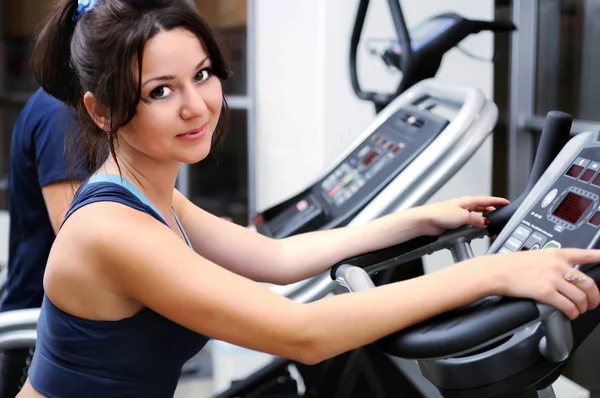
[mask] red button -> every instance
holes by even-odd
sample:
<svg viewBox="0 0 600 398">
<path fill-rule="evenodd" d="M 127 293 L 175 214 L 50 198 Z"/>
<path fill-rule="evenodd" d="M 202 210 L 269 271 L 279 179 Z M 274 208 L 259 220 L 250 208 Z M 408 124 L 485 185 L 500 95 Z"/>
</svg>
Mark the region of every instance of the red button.
<svg viewBox="0 0 600 398">
<path fill-rule="evenodd" d="M 297 210 L 300 212 L 305 211 L 308 206 L 308 202 L 305 200 L 301 200 L 303 201 L 298 202 L 296 206 Z"/>
<path fill-rule="evenodd" d="M 341 188 L 342 186 L 343 185 L 339 184 L 337 185 L 329 191 L 328 196 L 333 197 Z"/>
</svg>

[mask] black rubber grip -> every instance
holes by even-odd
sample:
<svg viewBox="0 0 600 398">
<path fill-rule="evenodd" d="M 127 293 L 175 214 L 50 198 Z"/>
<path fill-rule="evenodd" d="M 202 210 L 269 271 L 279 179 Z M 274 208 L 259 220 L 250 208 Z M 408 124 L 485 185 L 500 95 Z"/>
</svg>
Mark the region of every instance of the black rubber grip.
<svg viewBox="0 0 600 398">
<path fill-rule="evenodd" d="M 559 153 L 570 138 L 570 132 L 572 124 L 572 118 L 569 114 L 558 111 L 552 111 L 547 114 L 532 169 L 527 186 L 519 197 L 511 202 L 509 205 L 483 215 L 491 221 L 488 227 L 488 231 L 490 235 L 496 235 L 501 231 L 537 182 Z"/>
<path fill-rule="evenodd" d="M 336 280 L 336 270 L 342 265 L 346 264 L 363 268 L 377 264 L 381 262 L 386 261 L 428 245 L 438 240 L 438 236 L 421 236 L 400 244 L 379 250 L 370 252 L 357 256 L 346 259 L 336 264 L 332 267 L 330 276 L 334 280 Z"/>
<path fill-rule="evenodd" d="M 465 307 L 445 313 L 381 339 L 377 343 L 379 347 L 389 354 L 404 358 L 417 359 L 426 359 L 455 356 L 456 354 L 470 350 L 494 340 L 514 330 L 521 328 L 538 317 L 539 313 L 537 306 L 533 300 L 520 298 L 493 296 L 484 299 Z M 582 343 L 600 322 L 600 306 L 571 322 L 576 346 Z M 600 264 L 595 264 L 583 271 L 600 286 Z"/>
<path fill-rule="evenodd" d="M 496 296 L 483 299 L 473 304 L 438 316 L 381 339 L 377 344 L 386 352 L 395 356 L 412 359 L 421 359 L 445 357 L 472 349 L 490 341 L 536 319 L 539 315 L 538 308 L 532 300 Z"/>
</svg>

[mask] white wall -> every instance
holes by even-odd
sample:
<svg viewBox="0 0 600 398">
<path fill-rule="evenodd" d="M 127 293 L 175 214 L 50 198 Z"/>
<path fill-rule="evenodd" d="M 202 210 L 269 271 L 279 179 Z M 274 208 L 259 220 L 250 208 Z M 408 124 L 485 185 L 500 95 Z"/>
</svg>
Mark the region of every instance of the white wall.
<svg viewBox="0 0 600 398">
<path fill-rule="evenodd" d="M 371 121 L 374 115 L 373 104 L 356 99 L 350 84 L 348 65 L 349 42 L 359 0 L 306 0 L 293 2 L 277 0 L 256 0 L 256 86 L 257 90 L 256 163 L 257 208 L 263 209 L 284 199 L 319 177 L 323 171 Z M 487 194 L 491 193 L 491 142 L 487 142 L 474 158 L 431 200 L 438 201 L 458 196 Z M 442 12 L 453 11 L 470 18 L 493 19 L 494 5 L 492 0 L 401 0 L 409 28 L 428 17 Z M 448 82 L 466 84 L 480 88 L 487 96 L 492 97 L 493 77 L 493 64 L 474 60 L 455 49 L 446 54 L 437 77 Z M 380 91 L 393 91 L 399 78 L 384 67 L 382 61 L 366 54 L 362 43 L 359 52 L 359 78 L 364 88 Z M 393 37 L 393 27 L 386 0 L 372 0 L 362 37 L 386 38 Z M 481 33 L 463 41 L 460 46 L 474 54 L 491 59 L 493 54 L 493 36 L 489 33 Z M 439 266 L 449 262 L 437 255 L 425 261 L 429 269 L 433 263 Z M 485 250 L 487 243 L 482 241 L 475 245 L 474 250 L 479 254 Z"/>
</svg>

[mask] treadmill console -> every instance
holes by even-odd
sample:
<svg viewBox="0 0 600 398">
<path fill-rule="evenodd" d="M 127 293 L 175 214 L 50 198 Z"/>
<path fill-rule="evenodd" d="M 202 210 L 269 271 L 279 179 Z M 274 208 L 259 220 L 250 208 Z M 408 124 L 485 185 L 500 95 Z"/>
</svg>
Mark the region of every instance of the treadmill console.
<svg viewBox="0 0 600 398">
<path fill-rule="evenodd" d="M 447 126 L 447 121 L 412 107 L 407 107 L 398 111 L 384 123 L 345 160 L 331 173 L 321 181 L 319 193 L 335 210 L 346 207 L 346 203 L 355 197 L 377 189 L 386 175 L 396 174 L 398 166 L 404 166 L 411 160 Z"/>
<path fill-rule="evenodd" d="M 414 105 L 408 105 L 398 110 L 381 124 L 337 166 L 303 194 L 297 196 L 273 214 L 266 212 L 256 227 L 259 232 L 277 238 L 289 236 L 311 230 L 338 227 L 356 214 L 380 192 L 417 156 L 445 129 L 449 122 L 442 114 Z"/>
<path fill-rule="evenodd" d="M 566 247 L 582 247 L 582 242 L 591 242 L 589 248 L 596 244 L 600 233 L 600 147 L 589 147 L 581 150 L 578 154 L 563 170 L 559 177 L 550 186 L 501 246 L 498 252 L 506 252 Z"/>
</svg>

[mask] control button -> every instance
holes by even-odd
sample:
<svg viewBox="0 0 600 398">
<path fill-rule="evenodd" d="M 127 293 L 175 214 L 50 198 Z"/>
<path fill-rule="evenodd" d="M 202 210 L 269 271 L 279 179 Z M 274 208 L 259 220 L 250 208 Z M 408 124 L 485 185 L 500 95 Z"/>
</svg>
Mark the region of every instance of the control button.
<svg viewBox="0 0 600 398">
<path fill-rule="evenodd" d="M 600 186 L 600 174 L 598 174 L 593 180 L 591 183 L 594 185 L 599 186 Z"/>
<path fill-rule="evenodd" d="M 354 174 L 348 174 L 343 178 L 342 183 L 347 186 L 351 184 L 354 178 Z"/>
<path fill-rule="evenodd" d="M 600 169 L 600 163 L 596 162 L 591 162 L 588 167 L 590 169 L 594 171 L 599 171 Z"/>
<path fill-rule="evenodd" d="M 343 185 L 339 184 L 334 187 L 334 188 L 329 191 L 328 196 L 332 197 L 343 187 L 341 186 Z"/>
<path fill-rule="evenodd" d="M 543 247 L 543 249 L 560 248 L 561 248 L 561 244 L 558 242 L 553 240 L 547 243 Z"/>
<path fill-rule="evenodd" d="M 532 230 L 528 228 L 523 226 L 519 226 L 513 233 L 512 236 L 521 241 L 525 241 L 529 236 L 531 234 Z"/>
<path fill-rule="evenodd" d="M 308 202 L 305 200 L 301 200 L 301 201 L 297 203 L 296 207 L 299 212 L 301 212 L 307 209 L 308 207 Z"/>
<path fill-rule="evenodd" d="M 535 244 L 528 249 L 530 250 L 538 250 L 540 249 L 540 245 L 537 243 Z"/>
<path fill-rule="evenodd" d="M 589 168 L 587 168 L 583 173 L 580 178 L 580 180 L 585 182 L 589 182 L 595 174 L 595 171 Z"/>
<path fill-rule="evenodd" d="M 574 164 L 578 165 L 584 168 L 590 163 L 590 160 L 583 158 L 579 157 L 575 160 Z"/>
<path fill-rule="evenodd" d="M 505 246 L 511 250 L 514 251 L 518 251 L 522 244 L 522 241 L 519 240 L 513 237 L 511 237 L 505 242 Z"/>
<path fill-rule="evenodd" d="M 572 165 L 567 172 L 566 175 L 573 178 L 578 178 L 581 173 L 584 169 L 584 167 L 577 165 Z"/>
<path fill-rule="evenodd" d="M 507 253 L 511 253 L 512 251 L 505 246 L 501 248 L 498 253 L 500 254 Z"/>
<path fill-rule="evenodd" d="M 558 190 L 555 188 L 546 195 L 541 204 L 542 209 L 543 208 L 547 208 L 545 207 L 549 206 L 556 197 L 558 193 Z"/>
<path fill-rule="evenodd" d="M 564 225 L 558 224 L 556 226 L 555 224 L 554 230 L 558 232 L 563 232 L 564 230 Z"/>
<path fill-rule="evenodd" d="M 547 238 L 543 235 L 537 232 L 534 232 L 527 240 L 524 245 L 525 247 L 530 249 L 532 247 L 537 244 L 537 245 L 541 246 L 546 242 Z"/>
</svg>

